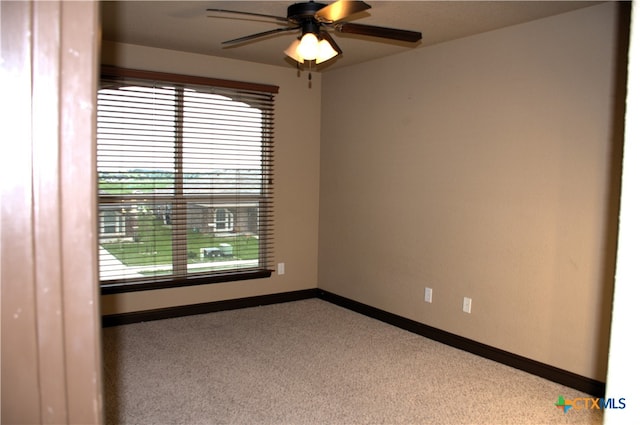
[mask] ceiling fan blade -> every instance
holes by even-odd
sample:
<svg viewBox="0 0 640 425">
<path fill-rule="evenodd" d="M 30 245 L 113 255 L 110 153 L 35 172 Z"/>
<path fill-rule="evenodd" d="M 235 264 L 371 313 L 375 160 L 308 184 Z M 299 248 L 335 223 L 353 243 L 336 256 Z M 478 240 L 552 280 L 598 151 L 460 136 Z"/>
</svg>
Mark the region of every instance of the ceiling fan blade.
<svg viewBox="0 0 640 425">
<path fill-rule="evenodd" d="M 420 32 L 375 26 L 351 23 L 345 23 L 339 23 L 334 25 L 335 29 L 340 32 L 354 34 L 377 37 L 402 41 L 411 42 L 416 42 L 422 39 L 422 35 Z"/>
<path fill-rule="evenodd" d="M 236 11 L 221 9 L 210 8 L 206 9 L 208 17 L 221 18 L 249 19 L 251 18 L 260 18 L 268 20 L 274 20 L 280 22 L 288 23 L 289 21 L 287 18 L 278 16 L 248 12 Z"/>
<path fill-rule="evenodd" d="M 262 37 L 283 32 L 298 30 L 301 26 L 294 26 L 296 27 L 279 28 L 267 31 L 246 36 L 222 42 L 222 45 L 228 46 L 241 43 Z"/>
<path fill-rule="evenodd" d="M 321 22 L 325 22 L 326 23 L 339 21 L 353 14 L 369 9 L 371 6 L 363 1 L 339 0 L 326 6 L 317 11 L 314 17 Z"/>
</svg>

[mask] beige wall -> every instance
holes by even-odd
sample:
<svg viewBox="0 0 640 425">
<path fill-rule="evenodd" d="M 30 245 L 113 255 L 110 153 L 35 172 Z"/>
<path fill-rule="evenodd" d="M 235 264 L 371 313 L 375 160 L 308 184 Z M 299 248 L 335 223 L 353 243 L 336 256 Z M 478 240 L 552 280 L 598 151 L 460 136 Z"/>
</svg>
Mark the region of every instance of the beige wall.
<svg viewBox="0 0 640 425">
<path fill-rule="evenodd" d="M 320 288 L 513 353 L 599 380 L 605 381 L 614 257 L 621 139 L 614 136 L 614 99 L 617 5 L 603 4 L 565 14 L 425 48 L 373 62 L 323 73 L 319 272 Z M 471 315 L 461 312 L 464 296 L 473 298 Z M 433 288 L 433 304 L 423 302 L 425 286 Z"/>
<path fill-rule="evenodd" d="M 298 77 L 295 67 L 290 69 L 173 51 L 130 45 L 104 42 L 102 48 L 102 63 L 132 68 L 278 85 L 281 91 L 276 95 L 275 170 L 275 262 L 285 262 L 285 275 L 273 274 L 272 278 L 170 289 L 129 293 L 102 297 L 102 314 L 110 314 L 262 295 L 317 287 L 317 265 L 319 194 L 320 115 L 321 74 L 313 75 L 313 85 L 309 89 L 306 75 Z"/>
</svg>

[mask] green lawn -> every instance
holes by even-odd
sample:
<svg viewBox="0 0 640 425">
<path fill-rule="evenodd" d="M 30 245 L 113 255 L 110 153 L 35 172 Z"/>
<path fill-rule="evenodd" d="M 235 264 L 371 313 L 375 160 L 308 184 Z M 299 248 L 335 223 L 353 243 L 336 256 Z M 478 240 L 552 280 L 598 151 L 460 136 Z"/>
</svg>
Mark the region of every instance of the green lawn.
<svg viewBox="0 0 640 425">
<path fill-rule="evenodd" d="M 102 246 L 124 264 L 128 266 L 171 265 L 173 248 L 171 238 L 171 226 L 164 225 L 161 220 L 150 214 L 146 215 L 140 214 L 138 218 L 138 233 L 134 241 L 128 242 L 102 243 Z M 227 261 L 231 259 L 249 260 L 258 258 L 259 243 L 257 239 L 243 236 L 231 237 L 218 237 L 189 229 L 187 239 L 187 254 L 189 263 L 196 263 L 220 261 Z M 232 246 L 233 257 L 200 258 L 200 248 L 220 247 L 223 242 Z"/>
</svg>

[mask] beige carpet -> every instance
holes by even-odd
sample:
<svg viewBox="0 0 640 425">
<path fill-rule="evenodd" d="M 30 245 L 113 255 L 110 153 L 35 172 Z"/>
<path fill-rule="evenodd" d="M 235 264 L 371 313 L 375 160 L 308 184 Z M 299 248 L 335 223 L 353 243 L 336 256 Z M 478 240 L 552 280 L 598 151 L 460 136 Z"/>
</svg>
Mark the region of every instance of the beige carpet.
<svg viewBox="0 0 640 425">
<path fill-rule="evenodd" d="M 570 410 L 566 413 L 554 405 L 560 394 L 567 400 L 588 395 L 529 374 L 444 345 L 317 299 L 122 326 L 104 329 L 105 397 L 107 424 L 118 424 L 602 424 L 602 412 L 595 410 Z"/>
</svg>

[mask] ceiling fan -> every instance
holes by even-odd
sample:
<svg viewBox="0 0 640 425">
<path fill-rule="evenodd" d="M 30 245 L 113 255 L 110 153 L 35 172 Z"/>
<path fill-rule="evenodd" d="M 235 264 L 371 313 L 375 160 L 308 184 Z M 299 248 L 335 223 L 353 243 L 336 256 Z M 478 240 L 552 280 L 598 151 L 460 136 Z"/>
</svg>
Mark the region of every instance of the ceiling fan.
<svg viewBox="0 0 640 425">
<path fill-rule="evenodd" d="M 346 22 L 346 18 L 372 7 L 363 1 L 338 0 L 330 4 L 311 1 L 293 4 L 288 7 L 286 17 L 249 12 L 220 9 L 207 9 L 208 16 L 232 18 L 245 19 L 249 17 L 272 20 L 282 27 L 222 42 L 224 46 L 236 45 L 275 34 L 299 30 L 300 34 L 284 52 L 288 56 L 299 63 L 319 64 L 339 55 L 343 52 L 327 30 L 333 30 L 338 32 L 368 36 L 413 43 L 421 40 L 422 36 L 421 32 Z"/>
</svg>

